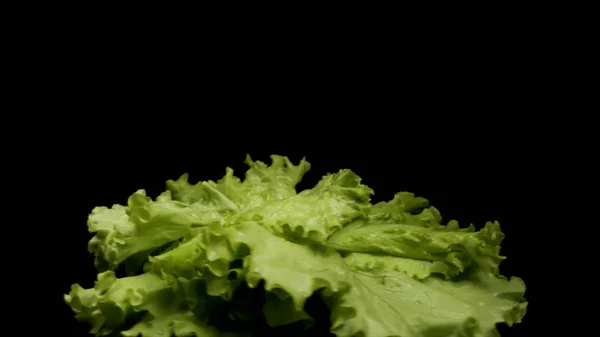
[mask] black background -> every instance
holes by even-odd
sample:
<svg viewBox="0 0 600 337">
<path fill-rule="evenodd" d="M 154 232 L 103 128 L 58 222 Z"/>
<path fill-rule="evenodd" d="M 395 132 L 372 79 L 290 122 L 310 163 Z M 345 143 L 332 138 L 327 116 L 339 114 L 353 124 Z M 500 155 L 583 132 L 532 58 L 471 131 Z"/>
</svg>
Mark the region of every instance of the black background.
<svg viewBox="0 0 600 337">
<path fill-rule="evenodd" d="M 489 220 L 499 220 L 506 235 L 502 253 L 509 257 L 501 266 L 503 274 L 523 277 L 531 307 L 522 324 L 501 332 L 503 337 L 537 335 L 543 327 L 557 333 L 558 323 L 568 325 L 570 335 L 578 320 L 567 320 L 564 315 L 581 312 L 555 303 L 563 297 L 564 280 L 575 274 L 578 258 L 562 262 L 565 240 L 581 245 L 564 225 L 577 225 L 570 217 L 582 212 L 586 224 L 594 222 L 585 197 L 558 191 L 567 186 L 588 189 L 589 181 L 576 182 L 583 170 L 572 158 L 594 158 L 582 148 L 594 134 L 576 113 L 590 110 L 584 105 L 592 90 L 578 75 L 590 76 L 588 44 L 585 33 L 570 31 L 560 15 L 545 15 L 538 6 L 529 13 L 520 8 L 493 20 L 490 13 L 464 13 L 469 20 L 442 12 L 450 22 L 440 22 L 428 15 L 408 23 L 409 14 L 371 26 L 356 16 L 348 16 L 349 24 L 337 24 L 333 31 L 307 34 L 307 23 L 297 23 L 295 32 L 264 24 L 264 30 L 248 29 L 207 22 L 200 29 L 195 18 L 172 25 L 161 17 L 124 13 L 127 19 L 143 17 L 150 22 L 121 29 L 114 10 L 95 21 L 90 13 L 51 15 L 42 10 L 43 20 L 16 24 L 7 36 L 18 42 L 5 53 L 13 58 L 5 67 L 15 72 L 3 94 L 16 102 L 3 126 L 6 152 L 2 168 L 16 170 L 8 179 L 7 193 L 23 211 L 13 213 L 18 222 L 5 225 L 6 242 L 20 247 L 17 253 L 11 248 L 4 257 L 35 277 L 21 277 L 19 273 L 6 273 L 8 281 L 21 283 L 5 296 L 32 296 L 26 300 L 9 300 L 7 307 L 21 320 L 26 335 L 62 335 L 85 336 L 86 326 L 76 323 L 62 296 L 74 282 L 90 288 L 96 276 L 88 249 L 87 216 L 94 206 L 124 203 L 130 194 L 143 187 L 154 197 L 164 189 L 164 182 L 189 171 L 193 180 L 218 179 L 229 165 L 241 174 L 246 153 L 261 161 L 274 152 L 298 160 L 305 155 L 314 166 L 300 187 L 311 187 L 323 174 L 345 168 L 354 169 L 375 192 L 374 201 L 387 200 L 397 191 L 407 190 L 428 198 L 446 220 L 457 219 L 465 226 L 472 222 L 479 227 Z M 570 199 L 577 207 L 565 205 Z"/>
<path fill-rule="evenodd" d="M 536 317 L 535 301 L 537 288 L 530 286 L 538 270 L 535 243 L 536 220 L 531 211 L 535 203 L 538 183 L 536 159 L 522 140 L 522 125 L 505 123 L 499 114 L 481 114 L 462 117 L 425 112 L 414 101 L 410 107 L 385 110 L 376 106 L 345 104 L 335 112 L 316 109 L 317 115 L 307 112 L 310 106 L 287 109 L 283 106 L 263 108 L 252 103 L 247 107 L 242 105 L 233 110 L 195 107 L 190 114 L 176 113 L 177 108 L 168 109 L 167 101 L 155 106 L 146 103 L 138 113 L 106 115 L 100 121 L 83 123 L 58 145 L 54 143 L 55 160 L 40 163 L 61 177 L 54 188 L 69 196 L 68 201 L 60 210 L 62 226 L 58 260 L 67 262 L 52 268 L 61 275 L 55 299 L 59 320 L 73 336 L 85 336 L 86 326 L 76 322 L 60 294 L 67 293 L 72 282 L 91 287 L 96 275 L 93 265 L 93 258 L 87 251 L 87 243 L 91 237 L 87 232 L 86 217 L 94 206 L 126 203 L 128 195 L 143 187 L 153 198 L 163 191 L 166 179 L 175 179 L 185 172 L 189 172 L 191 181 L 218 179 L 223 175 L 226 166 L 232 167 L 239 176 L 245 172 L 244 158 L 247 153 L 257 160 L 269 162 L 269 154 L 287 155 L 296 163 L 305 155 L 313 167 L 298 188 L 310 188 L 326 173 L 349 167 L 363 178 L 363 182 L 375 190 L 374 202 L 388 200 L 398 191 L 410 191 L 425 197 L 441 211 L 444 220 L 457 219 L 464 227 L 473 222 L 479 228 L 488 220 L 499 220 L 506 235 L 502 253 L 509 257 L 502 265 L 503 275 L 522 277 L 529 286 L 526 296 L 533 304 L 523 323 L 508 330 L 503 328 L 503 336 L 523 336 Z"/>
<path fill-rule="evenodd" d="M 375 190 L 374 202 L 390 199 L 397 191 L 410 191 L 429 199 L 441 212 L 444 220 L 457 219 L 464 227 L 473 222 L 479 228 L 488 220 L 499 220 L 506 235 L 502 253 L 509 257 L 501 266 L 504 275 L 524 278 L 531 307 L 523 323 L 502 332 L 502 336 L 526 336 L 533 326 L 540 327 L 539 295 L 543 288 L 534 286 L 536 275 L 543 273 L 544 250 L 539 249 L 546 238 L 540 223 L 549 226 L 539 207 L 549 190 L 560 187 L 558 181 L 547 177 L 550 166 L 545 165 L 547 154 L 553 150 L 542 135 L 549 116 L 538 117 L 541 108 L 560 108 L 561 96 L 548 89 L 555 73 L 548 72 L 542 57 L 526 51 L 527 42 L 504 49 L 484 36 L 461 45 L 439 46 L 434 50 L 413 48 L 408 55 L 394 53 L 392 46 L 387 44 L 355 54 L 353 49 L 328 55 L 294 50 L 291 45 L 261 59 L 250 48 L 228 53 L 217 50 L 201 56 L 193 45 L 184 44 L 160 50 L 124 45 L 102 48 L 90 43 L 70 54 L 52 44 L 43 52 L 59 55 L 30 63 L 35 76 L 20 79 L 40 93 L 23 99 L 23 112 L 41 106 L 44 112 L 33 118 L 36 151 L 25 159 L 34 184 L 43 184 L 47 192 L 42 198 L 57 226 L 44 227 L 40 238 L 51 247 L 49 262 L 35 268 L 53 286 L 45 306 L 56 330 L 84 337 L 87 326 L 76 323 L 62 296 L 74 282 L 90 288 L 96 275 L 88 249 L 87 214 L 96 206 L 126 203 L 127 197 L 141 187 L 154 197 L 164 190 L 164 182 L 189 171 L 192 181 L 221 178 L 227 165 L 241 175 L 245 171 L 244 156 L 250 153 L 256 160 L 269 161 L 269 154 L 287 155 L 295 162 L 305 155 L 313 167 L 298 188 L 310 188 L 326 173 L 349 167 L 363 178 L 363 182 Z M 26 198 L 41 198 L 33 187 Z M 476 49 L 467 48 L 477 41 Z"/>
</svg>

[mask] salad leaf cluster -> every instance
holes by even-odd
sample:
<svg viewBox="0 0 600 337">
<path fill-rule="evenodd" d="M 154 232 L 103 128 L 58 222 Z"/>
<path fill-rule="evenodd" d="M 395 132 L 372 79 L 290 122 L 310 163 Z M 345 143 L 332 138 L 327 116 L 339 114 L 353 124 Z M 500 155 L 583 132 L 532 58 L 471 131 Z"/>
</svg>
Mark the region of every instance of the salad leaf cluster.
<svg viewBox="0 0 600 337">
<path fill-rule="evenodd" d="M 89 231 L 95 234 L 89 243 L 99 273 L 94 287 L 86 290 L 76 283 L 64 297 L 77 319 L 91 324 L 90 333 L 99 336 L 192 336 L 205 337 L 228 336 L 261 336 L 271 331 L 276 335 L 296 335 L 317 329 L 339 337 L 417 337 L 438 337 L 449 336 L 484 337 L 499 336 L 495 325 L 519 323 L 526 313 L 525 284 L 518 277 L 507 278 L 499 274 L 500 246 L 504 236 L 497 222 L 489 222 L 478 232 L 473 225 L 461 229 L 455 220 L 443 225 L 441 215 L 426 199 L 407 192 L 397 193 L 391 201 L 371 205 L 370 198 L 374 192 L 352 171 L 345 169 L 324 176 L 314 188 L 297 193 L 295 187 L 311 166 L 304 158 L 296 166 L 286 157 L 273 155 L 271 166 L 247 157 L 248 170 L 242 181 L 229 167 L 221 180 L 190 183 L 187 174 L 167 182 L 167 191 L 153 200 L 141 189 L 129 197 L 127 204 L 93 208 L 88 221 Z M 312 303 L 320 303 L 325 310 L 311 310 Z"/>
</svg>

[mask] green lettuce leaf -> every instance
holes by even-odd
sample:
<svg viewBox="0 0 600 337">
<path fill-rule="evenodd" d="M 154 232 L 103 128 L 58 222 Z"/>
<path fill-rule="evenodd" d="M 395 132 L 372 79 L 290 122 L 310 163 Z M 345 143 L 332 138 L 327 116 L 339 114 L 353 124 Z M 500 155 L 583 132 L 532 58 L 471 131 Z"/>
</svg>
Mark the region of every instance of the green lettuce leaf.
<svg viewBox="0 0 600 337">
<path fill-rule="evenodd" d="M 167 185 L 168 189 L 172 191 L 175 199 L 191 205 L 203 199 L 206 189 L 210 188 L 218 190 L 228 200 L 228 204 L 232 210 L 243 211 L 258 207 L 270 202 L 285 199 L 296 195 L 295 186 L 310 168 L 310 164 L 303 158 L 298 165 L 294 165 L 286 156 L 271 155 L 272 162 L 270 166 L 260 161 L 253 161 L 249 155 L 246 159 L 246 164 L 250 167 L 246 174 L 243 182 L 236 176 L 231 168 L 226 168 L 226 175 L 216 183 L 212 181 L 202 182 L 192 185 L 188 181 L 188 174 L 184 174 L 176 181 L 168 180 Z"/>
<path fill-rule="evenodd" d="M 177 336 L 208 336 L 231 337 L 239 335 L 219 330 L 206 322 L 208 315 L 220 300 L 206 295 L 205 288 L 200 282 L 188 282 L 183 279 L 161 276 L 151 273 L 146 273 L 132 277 L 116 278 L 112 271 L 107 271 L 99 274 L 95 287 L 90 289 L 84 289 L 77 285 L 73 285 L 70 293 L 65 296 L 65 300 L 72 308 L 78 320 L 89 322 L 92 326 L 90 333 L 100 336 L 112 335 L 116 332 L 120 332 L 122 336 L 164 337 Z M 133 322 L 133 326 L 129 327 L 130 318 L 142 315 L 141 319 Z"/>
<path fill-rule="evenodd" d="M 231 299 L 235 287 L 239 284 L 238 279 L 239 269 L 230 269 L 230 263 L 237 259 L 236 252 L 232 249 L 228 238 L 221 227 L 212 226 L 199 229 L 193 238 L 170 251 L 157 256 L 149 257 L 149 263 L 146 267 L 145 271 L 163 275 L 167 274 L 179 280 L 203 280 L 206 284 L 207 294 L 213 296 L 221 296 L 226 299 Z"/>
<path fill-rule="evenodd" d="M 194 185 L 189 184 L 188 180 L 189 174 L 183 174 L 177 181 L 167 180 L 167 188 L 172 192 L 174 199 L 189 205 L 193 204 L 197 205 L 196 209 L 204 210 L 204 212 L 214 213 L 222 215 L 229 212 L 238 212 L 239 210 L 236 204 L 220 191 L 216 187 L 215 182 L 200 182 Z"/>
<path fill-rule="evenodd" d="M 500 229 L 498 222 L 488 222 L 483 230 L 474 233 L 474 226 L 465 231 L 442 227 L 437 229 L 426 226 L 419 226 L 403 224 L 359 224 L 347 227 L 338 231 L 328 239 L 328 245 L 340 251 L 354 252 L 377 253 L 420 260 L 440 262 L 445 263 L 448 269 L 445 275 L 452 276 L 464 271 L 472 263 L 476 263 L 487 271 L 497 274 L 499 269 L 499 264 L 505 257 L 499 255 L 500 244 L 504 236 Z"/>
<path fill-rule="evenodd" d="M 422 197 L 415 197 L 414 193 L 404 192 L 395 193 L 393 200 L 386 202 L 381 202 L 374 205 L 370 210 L 368 218 L 368 222 L 373 223 L 386 224 L 401 224 L 426 227 L 429 228 L 444 228 L 441 224 L 442 219 L 438 210 L 434 207 L 429 207 L 429 201 Z"/>
<path fill-rule="evenodd" d="M 350 253 L 346 258 L 346 262 L 354 267 L 355 270 L 380 271 L 389 270 L 398 272 L 402 272 L 414 278 L 421 280 L 435 274 L 441 275 L 449 279 L 459 274 L 458 269 L 439 261 L 431 261 L 421 260 L 385 255 L 376 255 L 365 253 Z"/>
<path fill-rule="evenodd" d="M 333 292 L 340 291 L 346 287 L 344 280 L 348 270 L 341 256 L 336 252 L 325 247 L 312 247 L 294 243 L 274 235 L 255 222 L 247 222 L 233 228 L 229 228 L 230 238 L 232 244 L 236 250 L 248 254 L 244 257 L 243 264 L 245 279 L 249 287 L 253 288 L 259 286 L 260 282 L 264 280 L 264 288 L 273 295 L 267 298 L 267 303 L 263 309 L 268 323 L 273 326 L 291 323 L 300 320 L 308 320 L 312 319 L 303 311 L 304 303 L 316 291 L 323 288 Z"/>
<path fill-rule="evenodd" d="M 151 314 L 147 314 L 136 324 L 132 328 L 122 332 L 122 336 L 127 337 L 157 337 L 186 336 L 209 337 L 235 337 L 240 335 L 228 332 L 223 332 L 201 320 L 191 312 L 178 313 L 155 317 Z"/>
<path fill-rule="evenodd" d="M 78 284 L 73 285 L 69 294 L 64 296 L 66 303 L 70 305 L 76 314 L 76 318 L 81 321 L 89 322 L 92 327 L 90 332 L 99 336 L 105 336 L 124 325 L 127 317 L 135 312 L 146 311 L 155 315 L 159 316 L 169 311 L 175 300 L 171 287 L 165 280 L 158 276 L 151 274 L 147 274 L 117 279 L 113 271 L 107 271 L 99 274 L 94 288 L 84 289 Z"/>
<path fill-rule="evenodd" d="M 310 170 L 311 165 L 303 158 L 298 165 L 294 165 L 287 157 L 275 155 L 271 156 L 272 165 L 268 166 L 264 163 L 260 161 L 253 161 L 249 155 L 246 157 L 246 164 L 251 168 L 246 172 L 244 182 L 242 183 L 232 177 L 232 171 L 217 183 L 217 187 L 221 190 L 239 205 L 242 210 L 247 210 L 255 208 L 271 202 L 285 199 L 290 197 L 296 195 L 295 187 L 301 180 L 305 173 Z"/>
<path fill-rule="evenodd" d="M 165 244 L 178 239 L 186 235 L 193 225 L 201 223 L 201 219 L 193 210 L 189 209 L 183 204 L 171 200 L 169 193 L 165 193 L 154 201 L 147 197 L 144 190 L 140 190 L 132 195 L 128 200 L 128 206 L 115 205 L 111 208 L 103 207 L 96 207 L 89 216 L 88 225 L 89 231 L 97 234 L 89 241 L 88 249 L 96 255 L 95 264 L 99 270 L 113 270 L 122 262 L 135 254 L 158 248 Z"/>
<path fill-rule="evenodd" d="M 526 311 L 527 303 L 523 298 L 525 286 L 521 279 L 514 277 L 509 280 L 480 271 L 475 271 L 467 278 L 455 281 L 450 281 L 435 277 L 418 280 L 403 272 L 385 268 L 376 268 L 369 272 L 362 263 L 356 266 L 349 260 L 350 266 L 355 272 L 347 279 L 351 286 L 348 292 L 335 294 L 327 299 L 332 311 L 332 331 L 339 337 L 349 337 L 359 335 L 368 337 L 383 336 L 432 337 L 452 336 L 481 337 L 500 336 L 494 324 L 504 322 L 510 326 L 521 321 Z"/>
<path fill-rule="evenodd" d="M 294 241 L 321 244 L 325 244 L 329 236 L 357 217 L 365 215 L 369 207 L 370 195 L 374 192 L 369 188 L 361 183 L 361 178 L 349 170 L 342 170 L 338 173 L 326 175 L 313 189 L 307 190 L 286 199 L 268 204 L 254 211 L 245 214 L 244 219 L 256 221 L 274 233 Z"/>
</svg>

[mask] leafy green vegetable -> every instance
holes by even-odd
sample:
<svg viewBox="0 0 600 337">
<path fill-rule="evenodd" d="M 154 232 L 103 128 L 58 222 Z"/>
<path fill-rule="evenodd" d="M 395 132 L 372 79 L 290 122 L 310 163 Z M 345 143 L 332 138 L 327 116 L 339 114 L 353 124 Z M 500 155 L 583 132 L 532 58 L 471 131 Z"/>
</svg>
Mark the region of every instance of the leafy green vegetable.
<svg viewBox="0 0 600 337">
<path fill-rule="evenodd" d="M 496 323 L 514 324 L 520 322 L 526 312 L 525 285 L 518 277 L 509 279 L 499 274 L 500 245 L 504 237 L 497 222 L 489 222 L 478 232 L 473 225 L 461 229 L 455 220 L 443 225 L 441 215 L 427 200 L 407 192 L 397 193 L 393 200 L 372 205 L 369 200 L 374 191 L 363 184 L 358 176 L 348 169 L 326 175 L 314 188 L 296 193 L 295 186 L 311 166 L 304 159 L 296 166 L 287 157 L 273 156 L 271 166 L 247 157 L 248 170 L 242 182 L 228 167 L 223 179 L 190 184 L 187 175 L 167 182 L 168 190 L 152 201 L 141 189 L 129 198 L 127 206 L 96 207 L 89 216 L 88 227 L 95 234 L 89 245 L 99 272 L 95 287 L 86 290 L 75 283 L 65 299 L 79 319 L 91 325 L 90 333 L 100 336 L 114 335 L 155 337 L 166 336 L 241 336 L 334 334 L 339 337 L 364 336 L 442 337 L 447 336 L 486 337 L 497 336 Z M 314 299 L 321 299 L 323 310 L 313 309 Z M 122 266 L 127 276 L 116 278 Z"/>
<path fill-rule="evenodd" d="M 266 204 L 262 207 L 246 213 L 243 218 L 255 221 L 276 234 L 294 240 L 325 244 L 329 236 L 341 228 L 350 221 L 364 214 L 369 205 L 369 195 L 373 193 L 371 189 L 361 184 L 359 177 L 349 170 L 343 170 L 338 173 L 325 176 L 313 189 L 307 190 L 289 198 Z"/>
</svg>

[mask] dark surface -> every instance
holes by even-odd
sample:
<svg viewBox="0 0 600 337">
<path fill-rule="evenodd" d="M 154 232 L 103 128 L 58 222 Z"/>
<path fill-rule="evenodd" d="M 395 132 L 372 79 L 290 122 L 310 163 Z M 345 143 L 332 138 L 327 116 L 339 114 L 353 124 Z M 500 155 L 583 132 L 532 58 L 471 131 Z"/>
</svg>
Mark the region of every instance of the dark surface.
<svg viewBox="0 0 600 337">
<path fill-rule="evenodd" d="M 376 125 L 363 125 L 367 131 L 360 133 L 361 124 L 350 124 L 349 128 L 330 126 L 325 127 L 318 123 L 294 130 L 276 126 L 258 129 L 245 128 L 241 121 L 235 130 L 227 128 L 227 121 L 213 122 L 209 125 L 193 124 L 177 118 L 166 119 L 161 132 L 134 126 L 123 128 L 106 123 L 106 129 L 94 128 L 78 136 L 85 143 L 67 142 L 61 152 L 70 165 L 51 163 L 46 165 L 64 165 L 61 175 L 69 195 L 68 209 L 61 210 L 64 231 L 60 249 L 60 259 L 67 262 L 58 268 L 62 277 L 56 295 L 56 312 L 62 325 L 75 336 L 85 336 L 87 326 L 76 323 L 68 306 L 62 303 L 61 293 L 67 293 L 72 282 L 91 287 L 96 276 L 92 257 L 87 251 L 87 242 L 91 236 L 87 233 L 86 216 L 94 206 L 126 202 L 127 196 L 142 187 L 153 197 L 164 190 L 164 182 L 189 171 L 191 181 L 221 178 L 227 165 L 239 175 L 245 171 L 244 158 L 248 152 L 257 160 L 269 161 L 268 155 L 272 153 L 287 155 L 295 162 L 305 155 L 313 166 L 298 189 L 312 187 L 324 173 L 350 168 L 363 178 L 363 182 L 375 190 L 374 202 L 390 199 L 395 192 L 406 190 L 428 198 L 441 212 L 444 220 L 457 219 L 463 226 L 472 223 L 479 227 L 489 220 L 499 220 L 506 235 L 502 253 L 509 257 L 502 265 L 502 274 L 522 277 L 529 286 L 535 275 L 536 250 L 532 248 L 532 218 L 528 212 L 530 200 L 535 197 L 530 186 L 534 181 L 524 149 L 505 143 L 510 137 L 491 136 L 487 130 L 461 139 L 453 138 L 452 133 L 437 132 L 437 138 L 425 137 L 418 132 L 403 132 L 403 128 L 373 129 Z M 535 316 L 535 297 L 539 289 L 530 286 L 526 297 L 534 303 L 524 322 L 510 329 L 501 328 L 502 336 L 525 336 Z M 298 118 L 294 114 L 282 115 L 280 120 Z M 317 140 L 318 133 L 325 136 Z"/>
<path fill-rule="evenodd" d="M 55 335 L 85 336 L 86 326 L 77 324 L 62 297 L 74 282 L 90 288 L 96 275 L 88 249 L 87 216 L 94 206 L 124 203 L 132 192 L 144 187 L 152 197 L 164 190 L 164 182 L 190 171 L 192 180 L 217 179 L 228 165 L 243 174 L 245 153 L 265 162 L 272 152 L 289 156 L 296 161 L 305 155 L 314 167 L 300 187 L 310 187 L 325 173 L 349 167 L 377 192 L 373 201 L 387 200 L 397 191 L 408 190 L 425 197 L 440 210 L 445 220 L 456 218 L 464 225 L 498 219 L 506 236 L 502 252 L 509 258 L 501 265 L 503 274 L 521 276 L 527 284 L 530 310 L 522 324 L 502 332 L 502 336 L 537 336 L 542 325 L 554 329 L 558 321 L 574 325 L 563 317 L 566 309 L 555 304 L 564 278 L 571 278 L 574 268 L 563 268 L 567 263 L 558 262 L 566 250 L 562 241 L 549 241 L 553 217 L 564 223 L 578 209 L 565 207 L 564 200 L 570 198 L 587 207 L 586 198 L 549 192 L 568 184 L 558 179 L 567 172 L 549 173 L 573 163 L 557 151 L 576 152 L 565 144 L 568 129 L 561 123 L 574 119 L 579 99 L 571 99 L 562 86 L 573 87 L 579 80 L 561 80 L 560 72 L 582 74 L 580 54 L 556 44 L 557 34 L 543 32 L 548 25 L 534 25 L 536 31 L 504 36 L 515 20 L 504 18 L 496 26 L 501 36 L 493 36 L 479 26 L 470 26 L 466 35 L 443 26 L 427 37 L 413 34 L 429 25 L 421 23 L 398 37 L 376 40 L 378 34 L 363 32 L 361 41 L 352 33 L 347 48 L 332 53 L 314 46 L 297 45 L 295 39 L 268 39 L 263 42 L 275 51 L 264 50 L 253 36 L 246 45 L 218 36 L 212 37 L 234 49 L 220 48 L 204 42 L 203 37 L 174 41 L 178 34 L 164 33 L 147 35 L 150 43 L 139 42 L 143 34 L 105 34 L 112 20 L 96 22 L 97 35 L 64 20 L 65 32 L 56 32 L 49 26 L 34 29 L 37 40 L 18 39 L 34 49 L 10 49 L 26 63 L 21 67 L 8 66 L 19 74 L 9 86 L 18 93 L 16 114 L 25 119 L 26 132 L 14 131 L 15 124 L 5 121 L 6 149 L 17 158 L 4 158 L 2 167 L 16 169 L 7 179 L 17 186 L 4 193 L 23 193 L 15 199 L 24 210 L 15 222 L 4 227 L 17 233 L 3 232 L 7 242 L 21 245 L 16 253 L 8 250 L 6 260 L 13 260 L 35 277 L 6 274 L 9 281 L 24 283 L 8 292 L 22 308 L 7 307 L 23 319 L 21 334 L 41 336 Z M 544 35 L 548 36 L 551 48 L 534 52 Z M 565 62 L 558 50 L 578 55 L 576 62 Z M 547 123 L 555 113 L 561 124 L 552 129 Z M 412 37 L 424 45 L 405 44 L 404 37 Z M 549 166 L 539 161 L 551 152 Z M 544 287 L 545 297 L 553 305 L 541 305 Z M 555 144 L 549 144 L 543 133 L 551 134 Z M 560 31 L 563 36 L 574 41 L 574 35 Z M 287 42 L 289 48 L 280 49 L 281 40 Z M 328 36 L 327 47 L 337 39 Z M 590 86 L 577 95 L 589 94 Z M 87 15 L 74 15 L 85 22 Z M 32 299 L 19 299 L 26 292 Z M 541 315 L 542 308 L 554 315 Z M 552 263 L 563 269 L 549 269 Z M 31 243 L 32 235 L 41 243 Z"/>
</svg>

